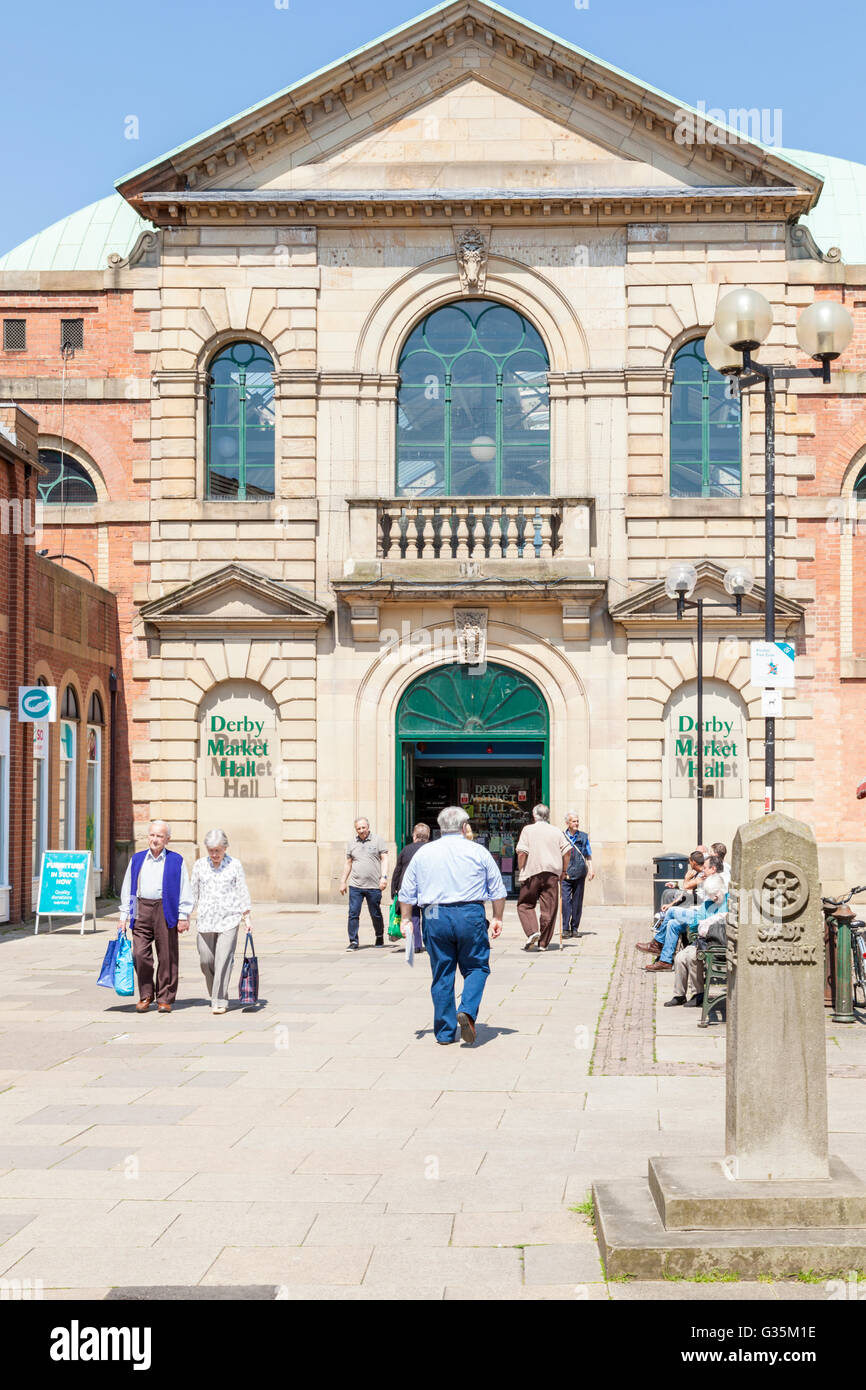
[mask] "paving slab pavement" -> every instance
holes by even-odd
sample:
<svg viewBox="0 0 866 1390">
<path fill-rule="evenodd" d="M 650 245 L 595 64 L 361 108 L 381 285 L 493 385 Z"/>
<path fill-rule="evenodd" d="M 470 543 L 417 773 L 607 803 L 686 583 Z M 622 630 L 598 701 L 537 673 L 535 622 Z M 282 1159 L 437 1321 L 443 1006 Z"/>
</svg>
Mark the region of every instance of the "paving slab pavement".
<svg viewBox="0 0 866 1390">
<path fill-rule="evenodd" d="M 822 1286 L 790 1283 L 622 1283 L 604 1278 L 591 1223 L 579 1210 L 593 1181 L 643 1177 L 650 1155 L 722 1150 L 724 1123 L 724 1022 L 697 1030 L 697 1011 L 664 1008 L 671 980 L 646 976 L 632 944 L 646 929 L 645 913 L 589 906 L 581 938 L 542 954 L 525 952 L 513 912 L 494 951 L 476 1046 L 438 1047 L 432 1037 L 427 958 L 407 967 L 401 946 L 346 953 L 344 907 L 282 909 L 259 904 L 255 914 L 263 1003 L 213 1017 L 206 1003 L 193 938 L 181 939 L 181 1000 L 171 1015 L 136 1015 L 133 1005 L 94 985 L 113 920 L 102 917 L 97 933 L 12 931 L 0 934 L 5 998 L 0 1003 L 0 1281 L 41 1279 L 46 1297 L 105 1298 L 113 1288 L 187 1289 L 220 1298 L 228 1287 L 250 1297 L 589 1300 L 783 1299 L 828 1296 Z M 833 1149 L 866 1178 L 866 1022 L 844 1029 L 828 1021 L 829 1099 Z"/>
</svg>

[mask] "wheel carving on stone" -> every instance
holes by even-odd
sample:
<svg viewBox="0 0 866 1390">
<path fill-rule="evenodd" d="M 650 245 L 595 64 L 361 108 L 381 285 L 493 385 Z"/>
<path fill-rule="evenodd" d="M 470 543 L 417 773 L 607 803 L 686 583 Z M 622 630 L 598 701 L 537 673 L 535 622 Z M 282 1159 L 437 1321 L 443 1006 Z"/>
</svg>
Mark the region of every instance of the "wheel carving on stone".
<svg viewBox="0 0 866 1390">
<path fill-rule="evenodd" d="M 809 899 L 809 882 L 796 865 L 786 861 L 777 861 L 765 867 L 759 883 L 755 890 L 755 897 L 762 916 L 771 920 L 787 919 L 802 911 Z"/>
</svg>

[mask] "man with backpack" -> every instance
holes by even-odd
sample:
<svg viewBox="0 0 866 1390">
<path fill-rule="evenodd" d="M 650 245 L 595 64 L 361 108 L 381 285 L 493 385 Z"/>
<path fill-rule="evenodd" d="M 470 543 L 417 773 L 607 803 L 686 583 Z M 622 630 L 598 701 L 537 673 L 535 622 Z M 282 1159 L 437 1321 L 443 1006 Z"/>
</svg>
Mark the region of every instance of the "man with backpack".
<svg viewBox="0 0 866 1390">
<path fill-rule="evenodd" d="M 570 810 L 566 817 L 565 837 L 572 844 L 572 851 L 565 876 L 562 881 L 562 921 L 563 937 L 577 937 L 582 913 L 585 883 L 594 878 L 591 848 L 587 833 L 580 830 L 578 813 Z"/>
</svg>

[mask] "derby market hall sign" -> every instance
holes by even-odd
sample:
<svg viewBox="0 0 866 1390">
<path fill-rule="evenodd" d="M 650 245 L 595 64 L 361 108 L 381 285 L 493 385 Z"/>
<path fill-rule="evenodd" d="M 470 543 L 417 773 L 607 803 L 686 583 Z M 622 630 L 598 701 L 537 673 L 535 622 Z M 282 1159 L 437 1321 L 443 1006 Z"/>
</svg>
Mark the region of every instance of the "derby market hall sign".
<svg viewBox="0 0 866 1390">
<path fill-rule="evenodd" d="M 204 794 L 208 799 L 272 797 L 276 795 L 275 774 L 278 760 L 276 712 L 261 700 L 241 699 L 221 703 L 205 711 L 202 725 Z"/>
<path fill-rule="evenodd" d="M 706 794 L 719 798 L 739 797 L 742 793 L 747 757 L 744 716 L 736 691 L 725 689 L 721 682 L 714 682 L 715 689 L 707 693 L 705 689 L 702 731 L 698 729 L 696 696 L 692 694 L 681 700 L 672 702 L 669 709 L 666 732 L 667 761 L 671 796 L 688 797 L 694 795 L 698 772 L 698 759 L 703 758 L 703 774 Z"/>
</svg>

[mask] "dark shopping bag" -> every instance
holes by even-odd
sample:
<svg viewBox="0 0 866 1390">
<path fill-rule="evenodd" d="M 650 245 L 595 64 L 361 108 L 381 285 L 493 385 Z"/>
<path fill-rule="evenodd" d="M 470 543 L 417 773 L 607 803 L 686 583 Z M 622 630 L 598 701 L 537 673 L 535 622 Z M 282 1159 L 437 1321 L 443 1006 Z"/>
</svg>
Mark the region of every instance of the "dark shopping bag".
<svg viewBox="0 0 866 1390">
<path fill-rule="evenodd" d="M 121 927 L 115 937 L 108 944 L 96 984 L 111 989 L 115 988 L 115 967 L 120 946 L 124 933 Z"/>
<path fill-rule="evenodd" d="M 114 970 L 114 987 L 117 994 L 126 997 L 134 995 L 134 969 L 132 943 L 125 929 L 121 937 Z"/>
<path fill-rule="evenodd" d="M 254 946 L 251 932 L 247 931 L 239 986 L 239 997 L 242 1004 L 253 1005 L 258 1002 L 259 988 L 259 971 L 257 958 L 254 952 Z M 247 952 L 248 946 L 250 950 L 249 956 Z"/>
</svg>

